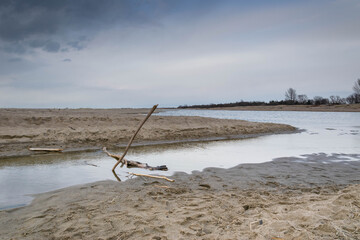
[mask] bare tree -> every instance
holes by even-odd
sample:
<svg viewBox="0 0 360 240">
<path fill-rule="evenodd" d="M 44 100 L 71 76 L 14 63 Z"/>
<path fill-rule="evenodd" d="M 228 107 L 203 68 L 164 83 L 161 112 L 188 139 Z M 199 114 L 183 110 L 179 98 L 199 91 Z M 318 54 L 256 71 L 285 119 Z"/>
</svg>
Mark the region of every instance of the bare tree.
<svg viewBox="0 0 360 240">
<path fill-rule="evenodd" d="M 285 100 L 288 101 L 295 102 L 297 98 L 296 91 L 295 89 L 291 88 L 289 88 L 285 93 Z"/>
<path fill-rule="evenodd" d="M 346 98 L 346 102 L 349 104 L 353 104 L 356 103 L 357 97 L 357 96 L 355 93 L 350 95 Z"/>
<path fill-rule="evenodd" d="M 319 105 L 323 104 L 326 105 L 324 104 L 329 104 L 329 99 L 321 97 L 322 96 L 315 96 L 313 99 L 315 105 Z"/>
<path fill-rule="evenodd" d="M 355 83 L 353 87 L 354 93 L 350 96 L 347 98 L 351 98 L 353 99 L 353 103 L 360 103 L 360 79 L 356 80 L 358 81 L 355 81 Z"/>
<path fill-rule="evenodd" d="M 323 98 L 320 96 L 315 96 L 313 99 L 315 105 L 320 105 Z"/>
<path fill-rule="evenodd" d="M 343 99 L 339 96 L 332 96 L 334 95 L 330 96 L 330 104 L 335 104 L 333 105 L 337 104 L 341 104 L 343 101 Z"/>
<path fill-rule="evenodd" d="M 356 94 L 360 95 L 360 79 L 356 79 L 358 80 L 354 82 L 356 83 L 354 84 L 353 89 L 355 93 Z"/>
<path fill-rule="evenodd" d="M 297 96 L 297 101 L 301 104 L 306 104 L 308 100 L 308 99 L 307 95 L 303 94 Z"/>
</svg>

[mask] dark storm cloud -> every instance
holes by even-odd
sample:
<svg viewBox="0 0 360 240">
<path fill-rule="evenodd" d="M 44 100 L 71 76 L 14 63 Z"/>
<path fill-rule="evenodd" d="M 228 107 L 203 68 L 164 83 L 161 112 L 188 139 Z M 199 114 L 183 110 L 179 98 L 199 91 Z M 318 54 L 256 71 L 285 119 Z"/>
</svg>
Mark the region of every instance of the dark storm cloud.
<svg viewBox="0 0 360 240">
<path fill-rule="evenodd" d="M 57 8 L 58 6 L 51 7 L 51 1 L 16 1 L 6 0 L 0 2 L 0 38 L 6 41 L 18 41 L 23 40 L 32 35 L 39 34 L 47 34 L 56 32 L 57 18 L 60 16 L 53 11 L 54 7 Z M 60 3 L 62 1 L 56 1 Z"/>
<path fill-rule="evenodd" d="M 56 33 L 61 30 L 68 29 L 77 29 L 95 23 L 105 23 L 112 17 L 108 14 L 108 5 L 113 1 L 74 1 L 64 0 L 60 1 L 56 0 L 38 0 L 16 1 L 5 0 L 0 2 L 0 38 L 6 41 L 21 41 L 36 35 L 51 35 Z"/>
<path fill-rule="evenodd" d="M 10 43 L 11 46 L 7 46 L 7 52 L 11 52 L 20 54 L 25 52 L 29 48 L 39 48 L 51 52 L 64 51 L 67 47 L 71 48 L 66 50 L 81 50 L 85 48 L 88 41 L 98 32 L 116 26 L 127 26 L 157 24 L 158 19 L 165 15 L 175 12 L 192 12 L 203 11 L 219 3 L 211 0 L 206 1 L 196 0 L 173 1 L 157 0 L 150 1 L 138 0 L 105 0 L 101 1 L 97 0 L 0 0 L 0 42 Z M 20 50 L 13 51 L 14 46 Z"/>
<path fill-rule="evenodd" d="M 100 30 L 104 30 L 118 23 L 129 24 L 135 24 L 144 23 L 149 20 L 149 14 L 155 12 L 150 9 L 152 5 L 147 6 L 146 2 L 136 1 L 124 1 L 108 0 L 104 1 L 90 0 L 79 0 L 75 1 L 71 0 L 28 0 L 24 1 L 16 0 L 2 0 L 0 3 L 0 39 L 3 43 L 1 48 L 8 53 L 24 54 L 28 48 L 40 48 L 49 52 L 57 52 L 63 47 L 69 46 L 73 49 L 78 50 L 84 49 L 89 38 L 93 34 Z M 77 32 L 81 32 L 82 36 L 77 36 Z"/>
</svg>

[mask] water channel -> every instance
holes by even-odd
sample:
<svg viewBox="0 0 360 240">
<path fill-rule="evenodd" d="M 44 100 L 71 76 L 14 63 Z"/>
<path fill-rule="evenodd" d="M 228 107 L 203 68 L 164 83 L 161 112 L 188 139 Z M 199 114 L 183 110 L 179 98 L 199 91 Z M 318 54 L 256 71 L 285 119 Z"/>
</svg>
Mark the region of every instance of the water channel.
<svg viewBox="0 0 360 240">
<path fill-rule="evenodd" d="M 263 136 L 249 139 L 183 143 L 136 147 L 132 148 L 127 155 L 128 159 L 145 162 L 151 165 L 167 165 L 170 171 L 159 174 L 171 175 L 178 170 L 189 173 L 195 170 L 202 170 L 207 167 L 214 167 L 229 168 L 242 163 L 261 163 L 280 157 L 300 157 L 307 154 L 320 153 L 345 155 L 344 159 L 350 161 L 360 161 L 360 113 L 310 112 L 253 111 L 194 110 L 173 110 L 159 113 L 157 115 L 170 116 L 197 116 L 232 119 L 238 119 L 261 122 L 269 122 L 290 124 L 304 131 L 298 133 Z M 31 202 L 33 194 L 50 191 L 74 185 L 109 179 L 116 180 L 111 170 L 115 160 L 107 156 L 101 151 L 87 151 L 89 152 L 37 155 L 25 157 L 0 159 L 0 209 L 22 206 Z M 118 169 L 118 175 L 122 180 L 126 180 L 128 169 Z M 149 173 L 144 169 L 131 169 L 132 172 L 141 173 Z"/>
</svg>

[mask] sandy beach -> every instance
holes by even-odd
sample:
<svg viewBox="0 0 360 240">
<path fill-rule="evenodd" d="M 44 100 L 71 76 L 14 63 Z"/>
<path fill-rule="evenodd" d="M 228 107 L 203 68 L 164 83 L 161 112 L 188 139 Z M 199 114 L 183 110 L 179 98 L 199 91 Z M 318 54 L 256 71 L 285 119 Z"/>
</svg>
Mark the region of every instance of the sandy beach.
<svg viewBox="0 0 360 240">
<path fill-rule="evenodd" d="M 176 182 L 168 182 L 164 180 L 139 177 L 122 182 L 108 180 L 70 187 L 36 195 L 32 203 L 24 207 L 0 211 L 0 239 L 265 239 L 279 240 L 290 239 L 360 239 L 360 154 L 310 154 L 301 158 L 286 157 L 259 164 L 242 164 L 229 169 L 209 168 L 189 174 L 179 172 L 170 177 Z M 25 148 L 30 147 L 61 147 L 73 151 L 87 149 L 96 149 L 105 146 L 118 149 L 125 145 L 148 109 L 2 109 L 0 109 L 1 157 L 32 154 Z M 138 134 L 137 144 L 147 144 L 176 141 L 187 141 L 199 139 L 222 139 L 247 137 L 265 134 L 295 132 L 295 128 L 288 125 L 249 122 L 238 120 L 226 120 L 197 117 L 169 117 L 153 115 Z"/>
<path fill-rule="evenodd" d="M 282 158 L 262 164 L 244 164 L 228 169 L 210 168 L 190 174 L 178 173 L 172 176 L 175 182 L 145 178 L 137 178 L 124 182 L 104 181 L 72 187 L 38 195 L 30 206 L 0 212 L 0 239 L 268 239 L 360 239 L 360 162 L 356 161 L 342 162 L 350 157 L 360 159 L 360 155 L 328 155 L 317 154 L 299 158 Z"/>
<path fill-rule="evenodd" d="M 33 154 L 27 148 L 32 147 L 41 147 L 62 148 L 66 151 L 75 151 L 91 149 L 100 149 L 105 146 L 111 149 L 125 146 L 144 117 L 150 109 L 0 109 L 0 157 L 6 157 Z M 231 120 L 196 117 L 166 117 L 153 115 L 146 123 L 137 136 L 134 145 L 163 143 L 181 141 L 215 139 L 242 138 L 265 134 L 292 132 L 296 129 L 288 125 L 267 123 L 257 123 L 238 120 Z"/>
</svg>

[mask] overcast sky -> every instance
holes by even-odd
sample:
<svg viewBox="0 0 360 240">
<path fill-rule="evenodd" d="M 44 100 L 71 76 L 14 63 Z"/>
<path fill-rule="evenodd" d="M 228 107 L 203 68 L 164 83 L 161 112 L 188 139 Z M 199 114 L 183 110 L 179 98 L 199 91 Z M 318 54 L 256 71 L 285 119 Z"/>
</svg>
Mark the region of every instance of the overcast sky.
<svg viewBox="0 0 360 240">
<path fill-rule="evenodd" d="M 161 107 L 189 104 L 223 103 L 244 100 L 282 100 L 287 87 L 295 88 L 298 94 L 307 94 L 309 98 L 319 95 L 325 97 L 332 95 L 349 96 L 352 92 L 352 86 L 360 76 L 360 0 L 278 1 L 235 1 L 157 0 L 151 1 L 119 0 L 0 0 L 0 107 L 106 107 L 149 107 L 158 102 Z"/>
</svg>

